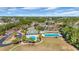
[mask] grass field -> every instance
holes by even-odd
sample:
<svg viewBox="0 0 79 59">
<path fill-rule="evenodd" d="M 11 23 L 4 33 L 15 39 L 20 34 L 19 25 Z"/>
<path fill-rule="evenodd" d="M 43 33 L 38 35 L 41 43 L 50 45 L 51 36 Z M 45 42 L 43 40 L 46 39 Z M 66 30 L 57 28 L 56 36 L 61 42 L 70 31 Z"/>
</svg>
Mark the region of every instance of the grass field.
<svg viewBox="0 0 79 59">
<path fill-rule="evenodd" d="M 57 37 L 59 38 L 44 38 L 41 40 L 45 40 L 43 42 L 37 45 L 23 45 L 25 46 L 17 44 L 16 45 L 12 45 L 4 47 L 1 47 L 0 50 L 7 51 L 77 51 L 77 49 L 65 42 L 62 37 Z"/>
</svg>

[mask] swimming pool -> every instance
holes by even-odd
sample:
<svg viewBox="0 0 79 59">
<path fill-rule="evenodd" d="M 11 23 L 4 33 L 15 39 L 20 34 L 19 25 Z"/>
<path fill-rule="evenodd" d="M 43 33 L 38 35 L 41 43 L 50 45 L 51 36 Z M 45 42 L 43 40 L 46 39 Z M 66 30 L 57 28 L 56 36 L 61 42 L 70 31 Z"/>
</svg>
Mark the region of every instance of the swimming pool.
<svg viewBox="0 0 79 59">
<path fill-rule="evenodd" d="M 58 33 L 57 33 L 46 33 L 41 35 L 44 37 L 57 37 L 62 35 Z"/>
<path fill-rule="evenodd" d="M 37 41 L 37 37 L 35 36 L 31 36 L 30 38 L 35 41 L 36 39 Z"/>
<path fill-rule="evenodd" d="M 38 35 L 26 35 L 27 38 L 30 38 L 35 41 L 38 39 Z"/>
</svg>

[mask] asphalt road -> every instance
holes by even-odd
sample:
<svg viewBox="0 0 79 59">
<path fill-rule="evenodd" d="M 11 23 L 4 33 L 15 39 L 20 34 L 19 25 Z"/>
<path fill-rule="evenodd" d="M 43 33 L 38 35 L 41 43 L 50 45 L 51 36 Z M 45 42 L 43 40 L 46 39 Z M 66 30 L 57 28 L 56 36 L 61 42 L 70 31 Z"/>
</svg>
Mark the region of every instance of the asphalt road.
<svg viewBox="0 0 79 59">
<path fill-rule="evenodd" d="M 3 42 L 13 33 L 7 33 L 9 34 L 5 34 L 4 37 L 0 39 L 0 46 L 2 47 L 7 46 L 12 44 L 13 43 L 3 44 Z"/>
</svg>

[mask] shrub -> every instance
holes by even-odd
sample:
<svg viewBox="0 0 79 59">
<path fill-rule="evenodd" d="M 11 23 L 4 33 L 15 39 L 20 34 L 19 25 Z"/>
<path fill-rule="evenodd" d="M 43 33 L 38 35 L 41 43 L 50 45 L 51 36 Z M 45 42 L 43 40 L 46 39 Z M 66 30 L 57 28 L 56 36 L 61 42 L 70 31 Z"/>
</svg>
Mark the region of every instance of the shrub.
<svg viewBox="0 0 79 59">
<path fill-rule="evenodd" d="M 16 44 L 20 42 L 20 41 L 17 37 L 16 39 L 11 41 L 15 44 Z"/>
<path fill-rule="evenodd" d="M 27 39 L 25 35 L 22 36 L 22 41 L 25 42 L 26 42 L 26 38 Z"/>
</svg>

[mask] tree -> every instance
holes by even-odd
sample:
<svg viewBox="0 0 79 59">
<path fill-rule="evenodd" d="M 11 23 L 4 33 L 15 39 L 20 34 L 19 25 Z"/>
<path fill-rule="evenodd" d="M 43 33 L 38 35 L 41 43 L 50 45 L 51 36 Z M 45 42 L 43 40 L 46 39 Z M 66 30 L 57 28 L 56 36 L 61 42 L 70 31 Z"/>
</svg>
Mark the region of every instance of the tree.
<svg viewBox="0 0 79 59">
<path fill-rule="evenodd" d="M 25 35 L 22 36 L 22 41 L 25 42 L 27 41 L 27 39 Z"/>
<path fill-rule="evenodd" d="M 19 38 L 17 38 L 11 41 L 15 44 L 18 44 L 20 42 Z"/>
</svg>

